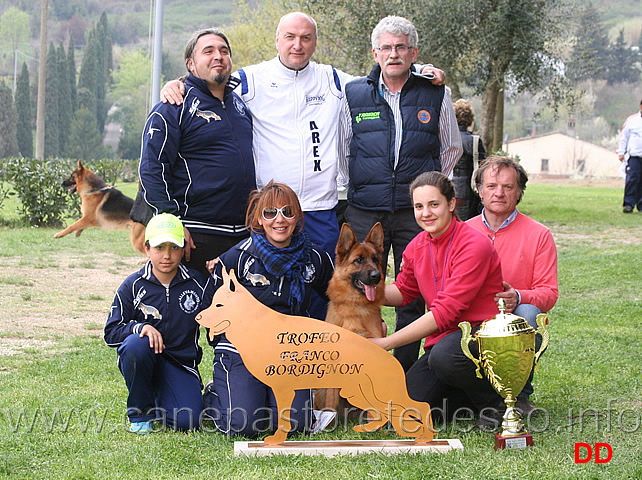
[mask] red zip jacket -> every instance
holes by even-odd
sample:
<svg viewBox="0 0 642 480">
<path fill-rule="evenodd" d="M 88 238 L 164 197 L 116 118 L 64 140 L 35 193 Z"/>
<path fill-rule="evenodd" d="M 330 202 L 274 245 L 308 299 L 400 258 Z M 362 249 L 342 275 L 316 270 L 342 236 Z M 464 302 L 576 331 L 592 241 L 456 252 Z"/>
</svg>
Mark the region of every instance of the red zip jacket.
<svg viewBox="0 0 642 480">
<path fill-rule="evenodd" d="M 446 335 L 458 329 L 458 324 L 463 321 L 469 321 L 473 327 L 494 316 L 499 312 L 494 299 L 495 293 L 502 290 L 502 275 L 499 256 L 489 239 L 466 224 L 453 219 L 452 223 L 444 233 L 437 238 L 433 238 L 425 231 L 417 235 L 404 250 L 402 270 L 395 282 L 403 297 L 405 305 L 422 295 L 429 310 L 433 313 L 439 330 L 427 337 L 424 345 L 426 349 L 435 344 Z"/>
</svg>

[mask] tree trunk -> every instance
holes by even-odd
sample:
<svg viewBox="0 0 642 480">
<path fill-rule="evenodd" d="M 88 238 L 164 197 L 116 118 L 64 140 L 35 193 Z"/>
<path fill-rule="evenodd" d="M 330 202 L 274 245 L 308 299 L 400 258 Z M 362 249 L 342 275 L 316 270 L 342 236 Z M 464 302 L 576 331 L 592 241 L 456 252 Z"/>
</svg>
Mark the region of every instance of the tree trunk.
<svg viewBox="0 0 642 480">
<path fill-rule="evenodd" d="M 493 152 L 492 145 L 494 145 L 495 119 L 495 114 L 497 105 L 498 87 L 497 82 L 491 81 L 488 84 L 482 98 L 481 127 L 481 135 L 482 141 L 488 154 Z"/>
<path fill-rule="evenodd" d="M 503 131 L 504 109 L 504 85 L 502 84 L 498 92 L 496 102 L 496 106 L 493 137 L 492 151 L 502 150 L 503 146 Z"/>
</svg>

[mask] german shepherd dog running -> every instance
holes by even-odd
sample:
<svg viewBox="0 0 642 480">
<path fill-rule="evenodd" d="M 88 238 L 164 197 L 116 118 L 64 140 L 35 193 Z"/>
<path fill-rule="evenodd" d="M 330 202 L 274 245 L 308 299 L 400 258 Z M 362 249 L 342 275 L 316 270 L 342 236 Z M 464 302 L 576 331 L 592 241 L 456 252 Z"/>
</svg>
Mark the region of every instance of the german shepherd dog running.
<svg viewBox="0 0 642 480">
<path fill-rule="evenodd" d="M 130 240 L 134 249 L 139 252 L 144 254 L 144 239 L 145 225 L 131 220 L 129 215 L 133 204 L 133 200 L 114 187 L 106 185 L 103 179 L 87 168 L 78 160 L 77 167 L 68 179 L 62 182 L 62 185 L 69 188 L 69 193 L 77 192 L 81 199 L 81 218 L 63 230 L 55 234 L 54 238 L 59 238 L 74 232 L 77 237 L 87 228 L 100 228 L 108 230 L 121 229 L 130 229 Z"/>
<path fill-rule="evenodd" d="M 363 243 L 358 242 L 354 230 L 345 222 L 341 229 L 336 249 L 335 270 L 327 291 L 329 302 L 325 321 L 344 328 L 365 337 L 381 337 L 385 334 L 382 328 L 381 308 L 384 298 L 385 276 L 383 268 L 383 229 L 380 223 L 374 225 Z M 340 400 L 339 389 L 315 390 L 315 408 L 338 411 L 344 413 L 348 407 Z"/>
<path fill-rule="evenodd" d="M 211 306 L 196 316 L 196 322 L 209 329 L 210 338 L 222 333 L 235 345 L 249 373 L 273 390 L 278 410 L 278 426 L 276 432 L 263 441 L 267 444 L 284 443 L 291 428 L 290 409 L 296 390 L 312 388 L 337 388 L 350 403 L 369 412 L 368 422 L 354 427 L 356 432 L 373 432 L 390 422 L 399 435 L 415 438 L 418 443 L 432 441 L 434 433 L 429 404 L 415 401 L 408 396 L 403 368 L 393 356 L 364 337 L 334 325 L 311 318 L 286 315 L 271 309 L 260 302 L 236 280 L 236 274 L 223 268 L 222 273 L 222 284 L 213 297 Z"/>
</svg>

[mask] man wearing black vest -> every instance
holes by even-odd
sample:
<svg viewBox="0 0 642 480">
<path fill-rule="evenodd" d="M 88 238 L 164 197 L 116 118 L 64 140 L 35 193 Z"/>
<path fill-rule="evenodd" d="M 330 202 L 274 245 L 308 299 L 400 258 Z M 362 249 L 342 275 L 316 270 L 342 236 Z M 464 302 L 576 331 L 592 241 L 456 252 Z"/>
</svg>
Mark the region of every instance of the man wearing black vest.
<svg viewBox="0 0 642 480">
<path fill-rule="evenodd" d="M 400 272 L 402 255 L 406 246 L 421 230 L 415 220 L 408 184 L 422 172 L 436 170 L 450 176 L 463 150 L 452 103 L 444 86 L 433 85 L 429 79 L 411 70 L 418 54 L 418 37 L 416 29 L 409 20 L 396 16 L 387 16 L 373 30 L 371 38 L 374 58 L 377 63 L 368 76 L 348 83 L 345 88 L 350 117 L 345 122 L 345 133 L 349 174 L 348 205 L 345 216 L 361 241 L 376 222 L 381 222 L 384 229 L 384 266 L 392 246 L 396 276 Z M 397 308 L 396 329 L 401 329 L 424 313 L 425 306 L 422 299 L 404 307 Z M 395 350 L 394 354 L 406 371 L 418 359 L 419 346 L 418 342 Z"/>
</svg>

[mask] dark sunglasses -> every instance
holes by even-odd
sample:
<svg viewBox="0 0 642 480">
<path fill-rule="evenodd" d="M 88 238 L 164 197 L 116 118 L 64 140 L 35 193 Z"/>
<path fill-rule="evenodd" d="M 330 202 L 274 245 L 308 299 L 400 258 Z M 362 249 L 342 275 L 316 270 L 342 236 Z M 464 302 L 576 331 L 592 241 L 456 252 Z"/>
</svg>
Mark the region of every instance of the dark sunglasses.
<svg viewBox="0 0 642 480">
<path fill-rule="evenodd" d="M 274 220 L 277 216 L 279 211 L 283 217 L 288 220 L 295 218 L 295 214 L 290 206 L 287 205 L 280 208 L 276 208 L 272 207 L 263 209 L 262 214 L 263 219 L 267 221 Z"/>
</svg>

